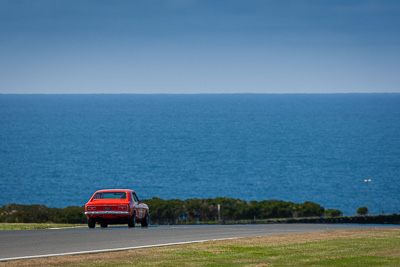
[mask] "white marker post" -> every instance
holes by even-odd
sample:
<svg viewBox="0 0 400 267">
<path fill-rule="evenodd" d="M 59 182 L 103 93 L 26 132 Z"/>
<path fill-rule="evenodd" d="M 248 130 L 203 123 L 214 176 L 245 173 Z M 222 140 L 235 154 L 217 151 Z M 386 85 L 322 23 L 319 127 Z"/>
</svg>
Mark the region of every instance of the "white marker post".
<svg viewBox="0 0 400 267">
<path fill-rule="evenodd" d="M 364 179 L 364 182 L 368 183 L 367 184 L 367 203 L 368 215 L 370 215 L 370 211 L 369 209 L 370 203 L 369 188 L 369 182 L 373 181 L 370 179 Z"/>
<path fill-rule="evenodd" d="M 220 211 L 220 204 L 218 204 L 217 208 L 218 206 L 218 223 L 221 224 L 221 220 Z"/>
</svg>

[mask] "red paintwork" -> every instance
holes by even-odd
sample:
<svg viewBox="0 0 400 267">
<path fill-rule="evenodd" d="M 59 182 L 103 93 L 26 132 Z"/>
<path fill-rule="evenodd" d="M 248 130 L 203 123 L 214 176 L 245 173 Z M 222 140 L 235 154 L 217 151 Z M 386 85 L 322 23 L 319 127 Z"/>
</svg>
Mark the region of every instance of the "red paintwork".
<svg viewBox="0 0 400 267">
<path fill-rule="evenodd" d="M 89 201 L 85 206 L 85 214 L 87 215 L 89 227 L 94 228 L 94 222 L 99 223 L 105 228 L 109 224 L 117 224 L 126 223 L 132 220 L 133 213 L 135 216 L 135 221 L 141 223 L 143 227 L 148 225 L 149 215 L 149 209 L 147 205 L 141 202 L 134 191 L 130 189 L 106 189 L 102 190 L 99 190 L 95 192 Z M 121 193 L 126 193 L 126 199 L 97 199 L 96 194 L 110 192 L 118 194 Z M 92 223 L 92 227 L 90 225 L 90 220 Z"/>
</svg>

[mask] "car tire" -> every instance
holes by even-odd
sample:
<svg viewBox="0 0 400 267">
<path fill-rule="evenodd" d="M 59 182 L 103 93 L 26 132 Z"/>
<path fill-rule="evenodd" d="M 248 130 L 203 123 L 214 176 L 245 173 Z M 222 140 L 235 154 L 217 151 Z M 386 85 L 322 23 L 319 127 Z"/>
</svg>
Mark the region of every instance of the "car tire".
<svg viewBox="0 0 400 267">
<path fill-rule="evenodd" d="M 129 218 L 128 219 L 128 227 L 130 228 L 134 228 L 136 223 L 136 215 L 137 214 L 133 213 L 133 216 Z"/>
<path fill-rule="evenodd" d="M 108 224 L 106 223 L 101 223 L 101 228 L 107 228 Z"/>
<path fill-rule="evenodd" d="M 149 223 L 149 214 L 146 212 L 145 216 L 141 222 L 141 226 L 144 227 L 148 227 Z"/>
<path fill-rule="evenodd" d="M 95 228 L 96 222 L 94 218 L 88 218 L 88 227 L 91 228 Z"/>
</svg>

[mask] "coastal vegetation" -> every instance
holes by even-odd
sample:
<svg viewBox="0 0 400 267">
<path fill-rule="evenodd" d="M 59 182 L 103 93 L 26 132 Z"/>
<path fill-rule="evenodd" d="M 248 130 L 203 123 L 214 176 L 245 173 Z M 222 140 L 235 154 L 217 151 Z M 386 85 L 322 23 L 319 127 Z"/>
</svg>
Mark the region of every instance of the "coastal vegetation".
<svg viewBox="0 0 400 267">
<path fill-rule="evenodd" d="M 205 199 L 191 199 L 181 200 L 177 199 L 165 200 L 155 197 L 144 201 L 149 205 L 151 213 L 151 218 L 153 223 L 162 224 L 177 224 L 188 223 L 211 222 L 219 222 L 243 220 L 252 220 L 274 218 L 320 217 L 324 215 L 325 208 L 315 203 L 309 201 L 299 204 L 278 200 L 251 201 L 247 202 L 243 200 L 224 197 L 211 198 Z"/>
<path fill-rule="evenodd" d="M 0 223 L 46 223 L 69 224 L 75 224 L 86 223 L 87 219 L 86 215 L 84 213 L 84 207 L 79 207 L 75 206 L 63 208 L 50 208 L 44 205 L 30 205 L 12 204 L 8 204 L 0 207 Z"/>
<path fill-rule="evenodd" d="M 301 203 L 288 202 L 280 200 L 247 201 L 224 197 L 219 197 L 212 199 L 200 199 L 196 198 L 183 200 L 176 199 L 164 200 L 160 198 L 154 197 L 151 199 L 142 200 L 150 207 L 151 224 L 156 225 L 197 224 L 224 224 L 247 223 L 371 223 L 400 224 L 400 215 L 395 214 L 375 215 L 365 215 L 363 210 L 356 216 L 342 216 L 341 210 L 331 209 L 326 209 L 318 204 L 308 201 Z M 14 223 L 67 224 L 87 224 L 87 218 L 84 212 L 84 207 L 74 206 L 63 208 L 51 208 L 44 205 L 32 205 L 8 204 L 0 207 L 0 223 L 16 224 Z"/>
<path fill-rule="evenodd" d="M 215 223 L 229 221 L 266 219 L 273 218 L 319 217 L 324 215 L 325 209 L 321 206 L 315 203 L 309 201 L 299 204 L 278 200 L 248 201 L 224 197 L 219 197 L 212 199 L 198 199 L 198 198 L 182 200 L 176 199 L 164 200 L 160 198 L 154 197 L 151 199 L 143 200 L 143 202 L 149 205 L 152 224 Z M 87 219 L 84 213 L 84 207 L 73 206 L 64 208 L 50 208 L 44 205 L 32 205 L 8 204 L 0 207 L 0 222 L 5 223 L 63 223 L 74 224 L 85 223 Z"/>
</svg>

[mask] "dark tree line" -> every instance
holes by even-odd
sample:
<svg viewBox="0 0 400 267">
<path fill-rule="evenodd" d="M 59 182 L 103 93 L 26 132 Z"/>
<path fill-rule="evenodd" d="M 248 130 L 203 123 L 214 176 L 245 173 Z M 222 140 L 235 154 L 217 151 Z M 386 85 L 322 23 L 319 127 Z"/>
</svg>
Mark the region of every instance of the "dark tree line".
<svg viewBox="0 0 400 267">
<path fill-rule="evenodd" d="M 0 222 L 7 223 L 72 223 L 70 224 L 78 223 L 86 223 L 87 219 L 86 215 L 84 213 L 84 207 L 80 207 L 74 206 L 63 208 L 49 208 L 44 205 L 28 205 L 12 204 L 8 204 L 0 207 Z"/>
<path fill-rule="evenodd" d="M 165 200 L 155 197 L 142 201 L 149 205 L 152 222 L 158 224 L 171 224 L 192 223 L 240 220 L 249 220 L 275 218 L 288 218 L 320 216 L 324 215 L 325 209 L 321 206 L 315 203 L 309 201 L 299 204 L 277 200 L 252 201 L 248 202 L 243 200 L 224 197 L 219 197 L 212 199 L 191 199 L 181 200 L 177 199 Z M 220 212 L 218 212 L 218 205 L 220 205 Z"/>
<path fill-rule="evenodd" d="M 317 217 L 325 215 L 330 217 L 335 216 L 340 216 L 341 212 L 337 210 L 329 210 L 325 211 L 323 207 L 315 203 L 307 201 L 300 204 L 278 200 L 248 201 L 224 197 L 219 197 L 212 199 L 190 199 L 182 200 L 176 199 L 164 200 L 160 198 L 154 197 L 152 199 L 142 200 L 150 207 L 151 224 L 182 224 L 227 222 L 228 221 L 284 218 Z M 84 212 L 84 207 L 50 208 L 43 205 L 30 205 L 8 204 L 0 208 L 0 222 L 16 223 L 14 222 L 25 223 L 86 223 L 87 218 Z M 218 213 L 218 205 L 220 205 L 220 210 Z"/>
</svg>

